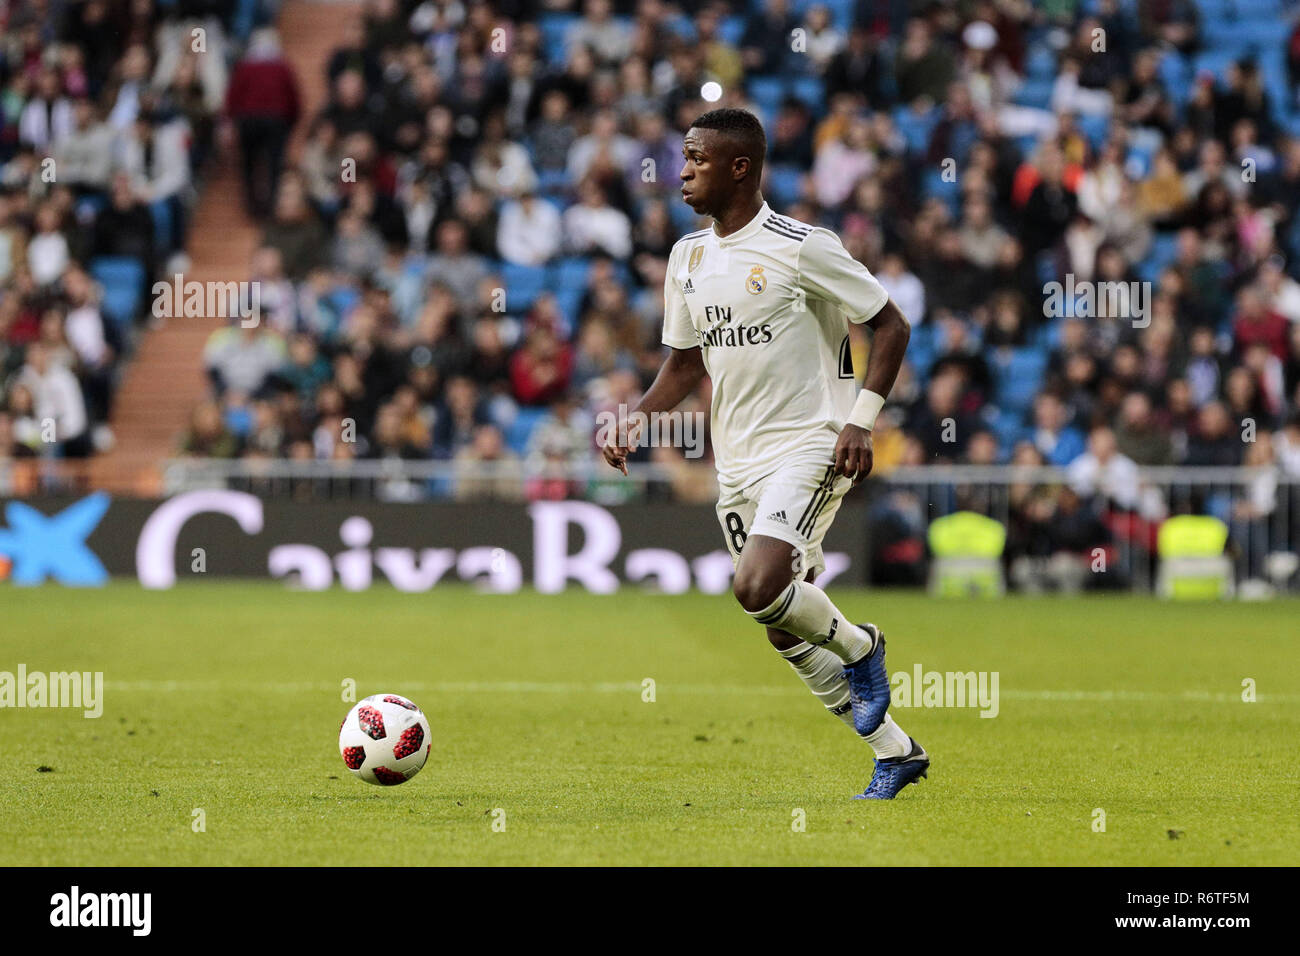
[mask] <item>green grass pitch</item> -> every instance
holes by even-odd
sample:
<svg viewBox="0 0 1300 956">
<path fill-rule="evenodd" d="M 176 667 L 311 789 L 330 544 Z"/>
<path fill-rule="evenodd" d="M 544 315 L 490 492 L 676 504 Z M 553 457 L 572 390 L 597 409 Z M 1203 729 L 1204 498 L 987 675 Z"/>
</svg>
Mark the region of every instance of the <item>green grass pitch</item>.
<svg viewBox="0 0 1300 956">
<path fill-rule="evenodd" d="M 125 582 L 92 591 L 0 589 L 0 671 L 103 671 L 105 712 L 97 721 L 70 710 L 0 709 L 0 864 L 116 865 L 403 864 L 891 864 L 1256 865 L 1300 862 L 1296 758 L 1300 729 L 1300 603 L 1170 604 L 1137 597 L 938 602 L 919 594 L 832 589 L 845 613 L 879 622 L 889 635 L 890 670 L 998 671 L 1001 712 L 988 720 L 975 709 L 895 707 L 890 711 L 934 756 L 930 777 L 889 804 L 849 800 L 870 778 L 870 750 L 823 710 L 729 597 L 666 597 L 643 593 L 488 596 L 460 586 L 412 596 L 391 591 L 300 593 L 275 585 L 212 582 L 149 593 Z M 343 680 L 351 678 L 359 696 L 390 691 L 409 695 L 427 712 L 434 732 L 432 757 L 424 770 L 403 787 L 378 788 L 350 778 L 336 750 Z M 1255 681 L 1257 701 L 1242 701 L 1244 680 Z M 655 701 L 642 701 L 645 679 L 654 680 Z"/>
</svg>

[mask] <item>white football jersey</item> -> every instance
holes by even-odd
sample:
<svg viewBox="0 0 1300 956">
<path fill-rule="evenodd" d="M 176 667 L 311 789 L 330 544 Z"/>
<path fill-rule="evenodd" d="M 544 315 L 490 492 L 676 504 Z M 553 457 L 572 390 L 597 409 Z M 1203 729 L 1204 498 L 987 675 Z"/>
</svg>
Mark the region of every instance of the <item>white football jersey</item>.
<svg viewBox="0 0 1300 956">
<path fill-rule="evenodd" d="M 765 202 L 755 218 L 739 231 L 720 239 L 712 227 L 683 237 L 671 250 L 665 284 L 664 344 L 679 349 L 699 347 L 712 382 L 712 440 L 720 485 L 741 489 L 771 474 L 781 463 L 796 460 L 832 461 L 835 442 L 857 397 L 846 322 L 862 323 L 874 317 L 889 299 L 881 284 L 865 267 L 850 256 L 834 232 L 776 215 Z"/>
</svg>

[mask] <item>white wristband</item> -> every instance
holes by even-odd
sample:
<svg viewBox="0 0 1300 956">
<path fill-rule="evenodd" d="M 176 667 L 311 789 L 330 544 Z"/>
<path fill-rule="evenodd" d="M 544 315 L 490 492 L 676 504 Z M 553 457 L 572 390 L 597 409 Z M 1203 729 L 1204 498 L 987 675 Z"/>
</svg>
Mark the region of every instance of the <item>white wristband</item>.
<svg viewBox="0 0 1300 956">
<path fill-rule="evenodd" d="M 873 429 L 877 417 L 885 402 L 884 397 L 870 390 L 862 389 L 858 394 L 855 404 L 846 422 L 855 425 L 869 431 Z"/>
</svg>

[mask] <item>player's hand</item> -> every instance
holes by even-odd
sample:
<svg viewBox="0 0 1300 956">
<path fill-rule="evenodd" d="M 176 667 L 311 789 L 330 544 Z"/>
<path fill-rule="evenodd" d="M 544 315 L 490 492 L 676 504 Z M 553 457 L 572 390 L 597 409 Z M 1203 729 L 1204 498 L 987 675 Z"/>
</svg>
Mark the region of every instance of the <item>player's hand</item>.
<svg viewBox="0 0 1300 956">
<path fill-rule="evenodd" d="M 626 444 L 618 444 L 617 437 L 608 441 L 602 448 L 602 453 L 605 460 L 612 467 L 620 469 L 624 475 L 628 475 L 626 463 L 628 456 L 637 445 L 640 430 L 638 424 L 634 423 L 625 428 Z"/>
<path fill-rule="evenodd" d="M 868 476 L 872 469 L 874 461 L 874 456 L 871 432 L 854 424 L 846 424 L 839 435 L 835 450 L 835 474 L 849 477 L 855 485 Z"/>
<path fill-rule="evenodd" d="M 630 451 L 626 446 L 621 446 L 614 444 L 606 444 L 602 449 L 602 453 L 605 461 L 613 467 L 620 469 L 625 476 L 628 475 L 626 461 Z"/>
</svg>

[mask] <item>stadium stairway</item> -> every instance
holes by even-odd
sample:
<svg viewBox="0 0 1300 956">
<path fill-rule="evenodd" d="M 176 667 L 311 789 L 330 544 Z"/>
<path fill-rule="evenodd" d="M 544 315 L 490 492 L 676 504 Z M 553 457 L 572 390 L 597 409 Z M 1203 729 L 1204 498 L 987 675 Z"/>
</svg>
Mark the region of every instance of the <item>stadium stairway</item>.
<svg viewBox="0 0 1300 956">
<path fill-rule="evenodd" d="M 201 355 L 207 338 L 223 321 L 217 317 L 191 318 L 172 318 L 145 332 L 119 386 L 110 423 L 116 440 L 113 449 L 90 460 L 91 486 L 117 494 L 154 495 L 163 491 L 162 462 L 173 455 L 194 406 L 205 397 L 207 386 Z M 250 260 L 259 237 L 259 228 L 244 213 L 237 155 L 221 152 L 214 158 L 190 229 L 187 251 L 192 263 L 184 281 L 246 281 Z M 303 117 L 310 118 L 324 105 L 327 95 L 325 68 L 330 53 L 341 43 L 347 19 L 360 16 L 361 3 L 326 0 L 285 0 L 278 23 L 285 53 L 295 69 L 303 102 Z M 289 156 L 296 157 L 305 122 L 300 122 Z"/>
</svg>

